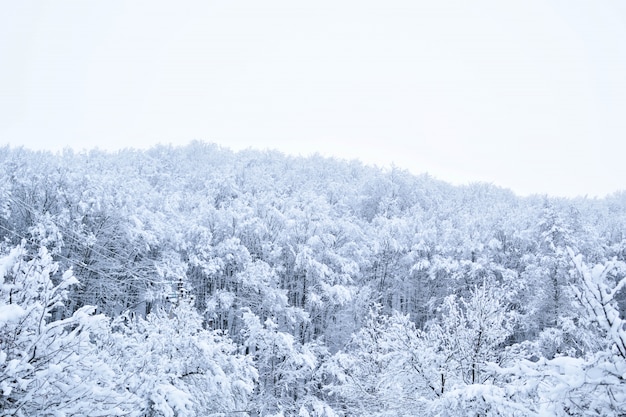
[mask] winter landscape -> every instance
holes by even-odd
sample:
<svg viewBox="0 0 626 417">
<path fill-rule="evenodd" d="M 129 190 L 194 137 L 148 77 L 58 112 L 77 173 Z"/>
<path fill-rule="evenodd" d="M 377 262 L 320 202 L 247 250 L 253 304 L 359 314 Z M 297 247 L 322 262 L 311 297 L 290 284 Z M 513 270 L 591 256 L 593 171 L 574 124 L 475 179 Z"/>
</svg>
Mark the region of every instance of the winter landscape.
<svg viewBox="0 0 626 417">
<path fill-rule="evenodd" d="M 626 42 L 626 4 L 622 1 L 377 0 L 97 1 L 3 1 L 0 17 L 0 417 L 626 417 Z"/>
<path fill-rule="evenodd" d="M 626 416 L 626 192 L 600 198 L 519 197 L 508 190 L 482 183 L 455 187 L 426 175 L 417 176 L 399 168 L 382 169 L 357 162 L 312 156 L 295 157 L 269 151 L 234 151 L 197 141 L 183 147 L 158 146 L 145 150 L 98 151 L 53 153 L 6 147 L 0 149 L 0 415 L 7 416 L 327 416 Z"/>
</svg>

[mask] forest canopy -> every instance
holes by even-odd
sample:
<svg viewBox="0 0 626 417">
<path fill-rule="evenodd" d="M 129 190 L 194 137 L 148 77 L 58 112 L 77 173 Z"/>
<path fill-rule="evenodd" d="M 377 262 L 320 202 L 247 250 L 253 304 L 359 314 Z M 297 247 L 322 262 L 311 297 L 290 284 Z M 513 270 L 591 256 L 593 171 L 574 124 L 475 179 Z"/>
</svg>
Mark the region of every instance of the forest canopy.
<svg viewBox="0 0 626 417">
<path fill-rule="evenodd" d="M 626 415 L 626 191 L 600 199 L 567 199 L 544 196 L 518 197 L 508 190 L 482 183 L 456 187 L 426 175 L 417 176 L 396 167 L 385 169 L 318 156 L 292 157 L 269 151 L 233 151 L 197 141 L 184 147 L 159 146 L 145 151 L 135 150 L 48 153 L 9 148 L 0 148 L 0 411 L 7 416 L 535 416 Z"/>
</svg>

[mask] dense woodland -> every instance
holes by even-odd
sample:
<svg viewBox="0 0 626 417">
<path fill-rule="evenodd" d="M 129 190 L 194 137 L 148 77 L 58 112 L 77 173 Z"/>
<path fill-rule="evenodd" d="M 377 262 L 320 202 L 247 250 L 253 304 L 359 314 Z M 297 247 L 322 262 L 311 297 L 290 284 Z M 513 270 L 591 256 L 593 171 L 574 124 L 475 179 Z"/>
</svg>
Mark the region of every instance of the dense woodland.
<svg viewBox="0 0 626 417">
<path fill-rule="evenodd" d="M 197 141 L 185 147 L 157 147 L 144 151 L 50 153 L 0 148 L 0 413 L 4 416 L 585 416 L 626 415 L 626 292 L 626 191 L 600 199 L 565 199 L 537 196 L 522 198 L 486 183 L 455 187 L 425 175 L 415 176 L 399 168 L 384 169 L 320 157 L 296 158 L 273 152 L 247 151 L 238 153 Z"/>
</svg>

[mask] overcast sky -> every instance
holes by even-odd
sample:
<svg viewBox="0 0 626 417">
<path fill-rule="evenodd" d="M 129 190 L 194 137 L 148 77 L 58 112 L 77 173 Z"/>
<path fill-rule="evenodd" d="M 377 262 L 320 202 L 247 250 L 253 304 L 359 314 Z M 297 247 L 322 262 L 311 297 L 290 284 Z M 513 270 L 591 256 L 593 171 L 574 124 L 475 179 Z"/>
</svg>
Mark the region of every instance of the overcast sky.
<svg viewBox="0 0 626 417">
<path fill-rule="evenodd" d="M 271 148 L 294 154 L 318 153 L 388 166 L 392 162 L 415 173 L 425 172 L 454 184 L 483 181 L 513 189 L 517 194 L 542 193 L 566 196 L 580 195 L 603 196 L 626 186 L 626 1 L 383 0 L 250 1 L 119 1 L 58 1 L 4 1 L 0 18 L 0 143 L 39 149 L 148 147 L 157 143 L 184 144 L 197 139 L 233 148 Z"/>
</svg>

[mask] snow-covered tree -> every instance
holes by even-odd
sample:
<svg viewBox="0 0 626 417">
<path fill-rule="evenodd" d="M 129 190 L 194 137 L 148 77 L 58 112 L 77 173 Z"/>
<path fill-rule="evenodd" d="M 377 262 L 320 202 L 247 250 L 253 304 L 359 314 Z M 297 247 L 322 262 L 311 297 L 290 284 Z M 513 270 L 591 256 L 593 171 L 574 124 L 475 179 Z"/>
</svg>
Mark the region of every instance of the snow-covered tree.
<svg viewBox="0 0 626 417">
<path fill-rule="evenodd" d="M 250 411 L 250 397 L 257 374 L 249 359 L 237 353 L 236 346 L 227 337 L 216 331 L 203 329 L 201 315 L 196 311 L 188 300 L 181 300 L 168 312 L 163 309 L 156 309 L 145 318 L 129 313 L 117 317 L 112 324 L 112 333 L 107 347 L 113 357 L 126 389 L 141 400 L 139 408 L 144 415 L 170 417 L 199 416 L 220 416 L 230 413 L 245 415 Z"/>
<path fill-rule="evenodd" d="M 293 335 L 280 330 L 273 318 L 269 317 L 263 322 L 252 312 L 248 311 L 243 313 L 243 318 L 246 324 L 244 342 L 249 355 L 254 358 L 254 362 L 259 371 L 259 383 L 256 389 L 254 402 L 255 416 L 286 416 L 295 415 L 325 417 L 334 417 L 335 413 L 324 401 L 321 397 L 320 383 L 315 376 L 320 364 L 320 357 L 326 353 L 324 348 L 313 343 L 299 344 Z"/>
<path fill-rule="evenodd" d="M 339 404 L 361 415 L 379 416 L 428 414 L 445 416 L 473 412 L 479 415 L 489 410 L 503 410 L 502 403 L 509 403 L 511 399 L 506 397 L 495 374 L 489 370 L 489 364 L 506 362 L 509 358 L 505 350 L 507 337 L 512 333 L 516 318 L 499 299 L 503 296 L 496 289 L 481 287 L 474 290 L 469 301 L 451 296 L 446 298 L 440 312 L 441 318 L 422 331 L 417 328 L 407 315 L 397 314 L 387 316 L 380 314 L 380 308 L 372 312 L 366 325 L 356 333 L 346 351 L 337 353 L 327 367 L 336 380 L 327 387 L 338 399 Z"/>
<path fill-rule="evenodd" d="M 109 365 L 111 358 L 98 342 L 108 333 L 108 319 L 101 315 L 94 315 L 95 308 L 87 306 L 81 308 L 65 319 L 56 320 L 57 312 L 65 307 L 69 287 L 78 283 L 71 270 L 61 275 L 57 274 L 57 266 L 44 246 L 36 254 L 28 254 L 22 245 L 0 257 L 0 409 L 5 416 L 87 416 L 111 416 L 136 415 L 137 398 L 120 385 L 113 368 Z"/>
<path fill-rule="evenodd" d="M 579 303 L 580 311 L 579 323 L 580 331 L 590 331 L 584 329 L 591 327 L 596 339 L 596 348 L 586 352 L 581 356 L 569 356 L 565 355 L 550 359 L 536 357 L 534 361 L 520 360 L 506 367 L 495 369 L 509 381 L 509 391 L 517 393 L 519 403 L 525 406 L 529 415 L 580 416 L 617 416 L 626 415 L 626 320 L 620 315 L 615 298 L 626 284 L 626 278 L 615 280 L 613 273 L 617 268 L 624 272 L 624 265 L 614 262 L 589 266 L 583 260 L 582 255 L 575 255 L 570 249 L 570 254 L 578 275 L 572 288 Z"/>
</svg>

